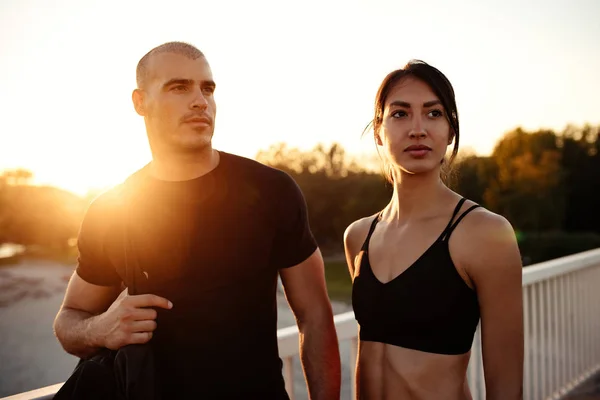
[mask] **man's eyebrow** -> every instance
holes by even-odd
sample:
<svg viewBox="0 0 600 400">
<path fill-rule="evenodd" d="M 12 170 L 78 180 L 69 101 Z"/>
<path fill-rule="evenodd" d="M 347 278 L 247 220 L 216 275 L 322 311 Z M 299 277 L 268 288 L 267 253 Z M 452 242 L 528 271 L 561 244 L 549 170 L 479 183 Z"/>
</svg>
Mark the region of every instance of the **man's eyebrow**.
<svg viewBox="0 0 600 400">
<path fill-rule="evenodd" d="M 163 88 L 166 88 L 173 85 L 183 85 L 190 86 L 194 84 L 193 80 L 181 78 L 174 78 L 167 81 L 167 82 L 163 84 Z"/>
<path fill-rule="evenodd" d="M 175 78 L 168 80 L 164 85 L 163 83 L 163 88 L 168 88 L 169 86 L 176 85 L 181 85 L 190 86 L 194 85 L 194 80 L 182 78 Z M 212 80 L 204 80 L 200 82 L 201 87 L 207 87 L 214 88 L 216 87 L 216 83 Z"/>
<path fill-rule="evenodd" d="M 407 108 L 411 108 L 410 104 L 406 102 L 398 100 L 391 102 L 389 106 L 391 107 L 395 106 Z M 430 107 L 432 106 L 441 104 L 442 103 L 438 100 L 434 100 L 423 103 L 424 108 L 425 107 Z"/>
</svg>

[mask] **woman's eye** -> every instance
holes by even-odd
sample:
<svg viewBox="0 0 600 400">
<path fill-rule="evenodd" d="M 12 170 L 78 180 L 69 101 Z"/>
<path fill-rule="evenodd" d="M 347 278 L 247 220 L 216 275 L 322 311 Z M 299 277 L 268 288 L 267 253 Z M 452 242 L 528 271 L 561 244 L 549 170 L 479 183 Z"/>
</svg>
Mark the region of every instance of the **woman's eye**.
<svg viewBox="0 0 600 400">
<path fill-rule="evenodd" d="M 395 111 L 391 114 L 393 118 L 399 118 L 407 116 L 407 113 L 405 111 L 401 110 L 396 110 L 398 111 Z"/>
<path fill-rule="evenodd" d="M 431 111 L 427 114 L 431 117 L 439 117 L 443 116 L 443 114 L 441 110 L 438 110 L 436 109 Z"/>
</svg>

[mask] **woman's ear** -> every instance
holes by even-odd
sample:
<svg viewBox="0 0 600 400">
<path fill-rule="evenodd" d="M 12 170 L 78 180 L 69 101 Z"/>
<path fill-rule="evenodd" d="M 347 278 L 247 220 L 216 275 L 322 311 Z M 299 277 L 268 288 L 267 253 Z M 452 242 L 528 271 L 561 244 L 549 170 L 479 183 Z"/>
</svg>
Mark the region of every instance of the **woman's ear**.
<svg viewBox="0 0 600 400">
<path fill-rule="evenodd" d="M 449 136 L 448 143 L 448 145 L 451 145 L 453 142 L 454 138 L 454 134 L 451 132 Z"/>
</svg>

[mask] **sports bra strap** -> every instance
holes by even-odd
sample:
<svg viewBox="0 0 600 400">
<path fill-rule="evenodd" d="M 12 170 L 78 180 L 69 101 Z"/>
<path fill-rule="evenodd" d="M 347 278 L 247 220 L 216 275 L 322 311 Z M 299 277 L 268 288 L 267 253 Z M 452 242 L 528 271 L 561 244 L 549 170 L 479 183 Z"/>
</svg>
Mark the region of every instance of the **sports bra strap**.
<svg viewBox="0 0 600 400">
<path fill-rule="evenodd" d="M 379 212 L 375 217 L 371 224 L 368 234 L 361 248 L 361 251 L 367 251 L 369 242 L 373 232 L 374 232 L 376 226 L 379 221 L 382 214 L 382 212 Z"/>
<path fill-rule="evenodd" d="M 443 239 L 448 231 L 451 227 L 453 221 L 457 215 L 460 210 L 460 209 L 466 200 L 467 199 L 463 197 L 458 203 L 455 208 L 451 217 L 447 225 L 440 235 L 438 239 L 438 241 Z"/>
<path fill-rule="evenodd" d="M 450 236 L 453 231 L 463 218 L 473 210 L 481 206 L 477 204 L 476 204 L 474 205 L 473 205 L 460 215 L 458 219 L 448 228 L 443 237 L 442 240 L 448 240 Z"/>
</svg>

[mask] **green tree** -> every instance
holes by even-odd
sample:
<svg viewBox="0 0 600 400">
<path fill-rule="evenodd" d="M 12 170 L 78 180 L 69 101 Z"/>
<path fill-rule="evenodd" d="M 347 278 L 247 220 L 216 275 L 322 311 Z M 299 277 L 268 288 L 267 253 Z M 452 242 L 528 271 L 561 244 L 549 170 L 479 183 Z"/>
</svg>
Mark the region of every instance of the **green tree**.
<svg viewBox="0 0 600 400">
<path fill-rule="evenodd" d="M 484 194 L 485 203 L 492 210 L 508 218 L 518 229 L 528 231 L 558 230 L 562 227 L 564 215 L 565 201 L 563 172 L 561 170 L 561 152 L 559 148 L 558 137 L 551 131 L 540 131 L 528 134 L 521 129 L 517 129 L 505 135 L 498 143 L 493 151 L 492 158 L 496 166 L 497 174 L 491 181 Z"/>
<path fill-rule="evenodd" d="M 486 206 L 484 196 L 486 190 L 489 186 L 490 182 L 494 180 L 498 172 L 497 165 L 492 158 L 473 155 L 459 159 L 455 167 L 453 182 L 451 187 L 463 196 L 470 199 L 479 204 Z"/>
<path fill-rule="evenodd" d="M 367 171 L 360 168 L 355 160 L 348 156 L 340 144 L 334 144 L 328 148 L 319 144 L 309 151 L 303 151 L 293 148 L 289 148 L 284 144 L 278 144 L 258 153 L 256 159 L 261 162 L 289 173 L 296 181 L 300 187 L 306 200 L 311 228 L 324 253 L 339 253 L 343 248 L 343 233 L 347 226 L 355 220 L 372 214 L 381 209 L 389 201 L 390 189 L 381 174 Z"/>
<path fill-rule="evenodd" d="M 566 209 L 564 230 L 572 232 L 595 232 L 600 233 L 600 214 L 599 210 L 600 200 L 600 126 L 593 127 L 588 124 L 582 127 L 567 126 L 561 135 L 562 145 L 562 161 L 561 165 L 565 173 Z"/>
</svg>

